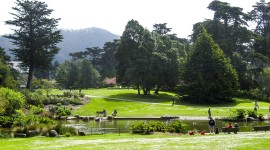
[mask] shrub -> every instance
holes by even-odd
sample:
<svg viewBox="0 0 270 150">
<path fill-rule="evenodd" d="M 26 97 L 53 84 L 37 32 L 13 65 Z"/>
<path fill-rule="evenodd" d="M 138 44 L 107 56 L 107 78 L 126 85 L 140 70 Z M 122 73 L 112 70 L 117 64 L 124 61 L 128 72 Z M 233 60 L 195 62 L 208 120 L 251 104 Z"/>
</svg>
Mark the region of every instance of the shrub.
<svg viewBox="0 0 270 150">
<path fill-rule="evenodd" d="M 13 121 L 10 116 L 0 116 L 0 125 L 4 128 L 9 128 L 13 125 Z"/>
<path fill-rule="evenodd" d="M 54 127 L 54 130 L 56 130 L 58 134 L 63 135 L 69 135 L 67 134 L 72 135 L 77 135 L 77 132 L 75 128 L 71 126 L 66 126 L 60 123 L 58 124 Z"/>
<path fill-rule="evenodd" d="M 257 112 L 255 111 L 248 110 L 246 111 L 248 116 L 249 117 L 257 118 Z"/>
<path fill-rule="evenodd" d="M 179 120 L 175 120 L 175 121 L 170 122 L 167 127 L 167 130 L 172 133 L 172 132 L 179 133 L 187 133 L 188 128 L 187 130 L 187 128 L 188 126 L 180 121 Z"/>
<path fill-rule="evenodd" d="M 78 105 L 82 105 L 82 101 L 78 98 L 70 98 L 69 100 L 68 98 L 68 103 L 71 104 Z"/>
<path fill-rule="evenodd" d="M 145 122 L 141 121 L 137 122 L 136 123 L 131 125 L 132 134 L 133 133 L 148 134 L 154 131 L 163 132 L 167 131 L 173 133 L 173 132 L 178 133 L 186 133 L 188 129 L 188 126 L 180 121 L 176 120 L 171 122 L 167 125 L 166 125 L 162 122 Z"/>
<path fill-rule="evenodd" d="M 1 103 L 0 116 L 1 114 L 5 115 L 10 116 L 16 113 L 16 110 L 21 109 L 23 106 L 25 102 L 25 98 L 24 100 L 23 95 L 13 90 L 5 88 L 0 88 L 0 105 Z"/>
<path fill-rule="evenodd" d="M 9 132 L 7 131 L 1 130 L 0 133 L 0 139 L 4 139 L 9 138 L 11 137 Z"/>
<path fill-rule="evenodd" d="M 72 97 L 74 95 L 70 92 L 66 91 L 64 93 L 63 91 L 63 96 L 66 97 Z"/>
<path fill-rule="evenodd" d="M 71 109 L 70 108 L 62 107 L 60 103 L 59 104 L 59 105 L 49 108 L 49 111 L 56 114 L 56 115 L 61 116 L 66 116 L 71 115 Z"/>
<path fill-rule="evenodd" d="M 149 124 L 153 129 L 155 131 L 161 132 L 165 132 L 166 125 L 162 122 L 158 121 L 154 121 L 156 122 L 153 121 L 151 122 L 149 122 Z"/>
<path fill-rule="evenodd" d="M 137 122 L 136 123 L 131 125 L 132 134 L 133 133 L 148 134 L 151 132 L 153 132 L 153 127 L 151 127 L 148 123 L 141 121 Z"/>
<path fill-rule="evenodd" d="M 236 109 L 234 112 L 235 115 L 237 119 L 244 119 L 247 113 L 247 111 L 243 109 Z"/>
<path fill-rule="evenodd" d="M 32 105 L 30 105 L 30 111 L 31 113 L 36 115 L 41 114 L 45 111 L 44 110 L 43 108 Z"/>
</svg>

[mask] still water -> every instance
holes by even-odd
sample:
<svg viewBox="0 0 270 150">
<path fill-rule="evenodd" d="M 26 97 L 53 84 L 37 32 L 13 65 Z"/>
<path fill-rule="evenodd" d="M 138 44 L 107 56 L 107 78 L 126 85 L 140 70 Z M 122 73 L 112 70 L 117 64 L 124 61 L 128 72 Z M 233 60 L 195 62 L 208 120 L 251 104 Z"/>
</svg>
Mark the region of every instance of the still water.
<svg viewBox="0 0 270 150">
<path fill-rule="evenodd" d="M 113 130 L 114 129 L 118 132 L 125 133 L 130 132 L 130 126 L 136 122 L 141 121 L 152 121 L 150 120 L 114 120 L 110 121 L 106 120 L 103 120 L 99 122 L 92 120 L 86 122 L 79 120 L 68 120 L 63 123 L 73 126 L 79 130 L 84 128 L 85 129 L 95 128 L 96 129 L 100 128 L 105 129 L 109 129 Z M 208 133 L 208 120 L 204 120 L 200 121 L 196 120 L 183 120 L 181 121 L 189 126 L 189 130 L 200 130 L 198 131 L 206 130 Z M 252 131 L 253 127 L 256 126 L 270 125 L 270 121 L 256 121 L 252 122 L 237 122 L 240 127 L 240 132 L 248 132 Z M 216 124 L 219 129 L 220 129 L 227 126 L 229 122 L 218 120 L 216 120 Z M 162 121 L 165 123 L 169 123 L 169 121 Z M 234 126 L 234 121 L 233 124 Z"/>
</svg>

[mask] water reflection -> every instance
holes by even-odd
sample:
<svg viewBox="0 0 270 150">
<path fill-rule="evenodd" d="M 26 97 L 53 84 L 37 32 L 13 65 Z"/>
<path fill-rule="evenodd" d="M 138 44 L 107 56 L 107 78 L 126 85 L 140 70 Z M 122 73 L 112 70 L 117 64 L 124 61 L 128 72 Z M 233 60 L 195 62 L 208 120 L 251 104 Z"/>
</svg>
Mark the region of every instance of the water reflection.
<svg viewBox="0 0 270 150">
<path fill-rule="evenodd" d="M 119 130 L 120 129 L 122 133 L 125 132 L 130 132 L 130 126 L 136 122 L 141 121 L 146 121 L 146 120 L 110 120 L 112 121 L 105 120 L 97 121 L 91 120 L 86 122 L 79 120 L 68 120 L 63 123 L 71 125 L 78 129 L 83 128 L 88 128 L 88 129 L 92 128 L 115 129 Z M 208 120 L 197 121 L 193 120 L 182 120 L 182 122 L 188 125 L 190 130 L 196 130 L 200 131 L 205 130 L 208 132 Z M 252 131 L 253 127 L 256 126 L 270 125 L 270 122 L 268 121 L 263 121 L 261 122 L 237 122 L 240 127 L 240 132 L 248 132 Z M 216 120 L 216 126 L 220 129 L 227 126 L 229 122 L 222 121 L 220 120 Z M 164 123 L 168 124 L 170 122 L 168 121 L 164 121 Z M 151 121 L 152 120 L 148 120 L 147 121 Z M 234 121 L 233 124 L 235 123 Z"/>
</svg>

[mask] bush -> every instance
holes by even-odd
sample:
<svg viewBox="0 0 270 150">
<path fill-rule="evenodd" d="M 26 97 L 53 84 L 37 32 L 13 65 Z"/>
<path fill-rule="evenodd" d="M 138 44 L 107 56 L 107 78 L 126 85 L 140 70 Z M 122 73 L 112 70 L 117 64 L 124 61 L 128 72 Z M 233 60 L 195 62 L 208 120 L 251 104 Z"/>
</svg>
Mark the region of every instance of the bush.
<svg viewBox="0 0 270 150">
<path fill-rule="evenodd" d="M 64 93 L 63 91 L 63 96 L 66 97 L 72 97 L 74 95 L 70 92 L 66 91 Z"/>
<path fill-rule="evenodd" d="M 257 118 L 257 112 L 255 111 L 248 110 L 246 111 L 248 116 L 249 117 Z"/>
<path fill-rule="evenodd" d="M 0 125 L 4 128 L 10 128 L 13 124 L 13 119 L 12 121 L 11 117 L 7 116 L 0 116 Z"/>
<path fill-rule="evenodd" d="M 131 125 L 132 134 L 133 133 L 148 134 L 151 132 L 153 132 L 153 127 L 151 127 L 148 123 L 141 121 L 140 121 L 136 123 Z"/>
<path fill-rule="evenodd" d="M 236 109 L 234 112 L 236 118 L 239 119 L 244 119 L 246 117 L 247 111 L 243 109 Z"/>
<path fill-rule="evenodd" d="M 60 103 L 58 103 L 59 105 L 49 108 L 49 111 L 56 114 L 56 115 L 61 116 L 66 116 L 71 115 L 71 109 L 70 108 L 62 107 Z"/>
<path fill-rule="evenodd" d="M 173 121 L 168 124 L 167 129 L 168 131 L 172 133 L 172 132 L 179 133 L 187 133 L 187 128 L 188 126 L 180 121 L 178 120 L 174 121 Z"/>
<path fill-rule="evenodd" d="M 165 132 L 166 125 L 162 122 L 157 121 L 153 122 L 154 121 L 150 122 L 149 121 L 149 125 L 153 128 L 154 131 L 161 132 Z"/>
<path fill-rule="evenodd" d="M 0 131 L 0 139 L 4 139 L 9 138 L 11 137 L 9 132 L 7 131 Z"/>
<path fill-rule="evenodd" d="M 38 115 L 43 113 L 44 111 L 44 109 L 43 108 L 32 105 L 30 105 L 30 112 L 33 114 Z"/>
<path fill-rule="evenodd" d="M 131 125 L 132 134 L 133 133 L 148 134 L 154 131 L 163 132 L 167 131 L 173 133 L 173 132 L 178 133 L 187 133 L 188 126 L 180 121 L 176 120 L 171 122 L 167 125 L 166 125 L 162 122 L 145 122 L 141 121 L 137 122 L 136 123 Z"/>
<path fill-rule="evenodd" d="M 5 88 L 0 88 L 0 106 L 1 104 L 0 112 L 0 116 L 1 114 L 3 115 L 10 116 L 16 113 L 16 110 L 18 110 L 22 108 L 25 102 L 25 98 L 24 100 L 23 95 L 13 90 Z"/>
<path fill-rule="evenodd" d="M 54 130 L 56 130 L 58 134 L 67 136 L 68 135 L 77 135 L 77 132 L 75 128 L 71 126 L 66 126 L 60 123 L 58 124 L 54 127 Z"/>
</svg>

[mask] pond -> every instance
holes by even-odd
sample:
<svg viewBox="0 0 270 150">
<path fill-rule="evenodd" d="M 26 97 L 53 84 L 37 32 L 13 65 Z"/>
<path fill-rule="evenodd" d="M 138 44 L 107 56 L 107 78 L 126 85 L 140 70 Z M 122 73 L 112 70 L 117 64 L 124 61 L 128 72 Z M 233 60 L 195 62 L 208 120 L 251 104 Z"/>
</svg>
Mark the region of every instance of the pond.
<svg viewBox="0 0 270 150">
<path fill-rule="evenodd" d="M 110 130 L 113 132 L 117 132 L 126 133 L 130 132 L 130 126 L 136 122 L 141 121 L 152 121 L 150 120 L 114 120 L 110 121 L 106 120 L 98 121 L 91 120 L 86 122 L 79 120 L 68 120 L 64 122 L 64 123 L 70 126 L 74 126 L 75 128 L 79 130 L 88 129 L 97 129 Z M 198 131 L 206 130 L 207 133 L 209 131 L 208 126 L 208 120 L 182 120 L 182 122 L 188 125 L 190 130 L 200 130 Z M 237 122 L 240 127 L 240 132 L 248 132 L 252 131 L 253 127 L 256 126 L 270 125 L 270 121 L 252 121 L 248 122 Z M 227 126 L 229 122 L 220 120 L 216 120 L 216 124 L 219 129 L 220 129 Z M 164 121 L 163 122 L 167 123 L 170 121 Z M 234 124 L 236 122 L 233 122 L 233 126 Z"/>
</svg>

